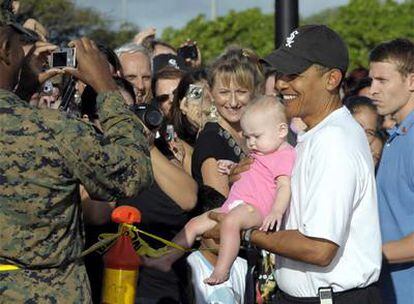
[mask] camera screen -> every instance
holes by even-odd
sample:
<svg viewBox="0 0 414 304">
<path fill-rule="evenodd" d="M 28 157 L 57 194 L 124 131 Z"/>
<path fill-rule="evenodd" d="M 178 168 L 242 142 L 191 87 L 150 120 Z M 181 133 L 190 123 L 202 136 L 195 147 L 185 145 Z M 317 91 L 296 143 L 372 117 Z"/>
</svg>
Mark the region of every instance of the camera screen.
<svg viewBox="0 0 414 304">
<path fill-rule="evenodd" d="M 65 67 L 67 64 L 67 53 L 65 52 L 56 52 L 52 54 L 53 58 L 53 67 Z"/>
</svg>

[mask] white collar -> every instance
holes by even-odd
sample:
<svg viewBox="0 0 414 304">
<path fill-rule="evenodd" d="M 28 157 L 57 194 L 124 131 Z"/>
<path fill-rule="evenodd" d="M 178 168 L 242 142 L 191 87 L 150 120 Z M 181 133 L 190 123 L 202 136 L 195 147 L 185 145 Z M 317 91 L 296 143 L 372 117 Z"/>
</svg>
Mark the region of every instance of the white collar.
<svg viewBox="0 0 414 304">
<path fill-rule="evenodd" d="M 302 142 L 311 137 L 322 128 L 326 125 L 330 123 L 331 121 L 341 117 L 351 116 L 350 112 L 349 111 L 345 106 L 342 106 L 342 107 L 332 112 L 327 116 L 320 122 L 318 124 L 308 131 L 297 136 L 297 143 Z"/>
</svg>

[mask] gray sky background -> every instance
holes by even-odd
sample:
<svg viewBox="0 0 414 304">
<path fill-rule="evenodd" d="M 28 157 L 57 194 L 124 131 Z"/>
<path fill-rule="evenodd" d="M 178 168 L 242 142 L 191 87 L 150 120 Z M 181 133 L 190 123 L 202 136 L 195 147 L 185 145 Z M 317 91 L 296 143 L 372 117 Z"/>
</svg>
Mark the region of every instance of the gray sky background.
<svg viewBox="0 0 414 304">
<path fill-rule="evenodd" d="M 181 28 L 190 20 L 200 14 L 204 14 L 207 18 L 211 18 L 211 4 L 213 0 L 75 0 L 77 5 L 87 7 L 92 7 L 118 23 L 124 19 L 137 25 L 142 29 L 152 26 L 156 27 L 159 36 L 165 27 L 170 26 L 177 28 Z M 274 0 L 215 0 L 218 16 L 225 15 L 229 10 L 241 11 L 249 8 L 258 7 L 265 13 L 271 13 L 274 9 Z M 299 12 L 300 16 L 306 17 L 325 9 L 339 6 L 348 3 L 350 0 L 299 0 Z"/>
</svg>

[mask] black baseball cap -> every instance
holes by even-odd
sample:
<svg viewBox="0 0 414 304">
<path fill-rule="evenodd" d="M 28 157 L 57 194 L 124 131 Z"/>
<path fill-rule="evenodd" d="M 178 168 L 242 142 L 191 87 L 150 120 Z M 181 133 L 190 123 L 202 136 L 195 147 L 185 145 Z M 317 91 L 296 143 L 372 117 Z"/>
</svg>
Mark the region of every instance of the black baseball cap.
<svg viewBox="0 0 414 304">
<path fill-rule="evenodd" d="M 306 25 L 293 30 L 282 45 L 263 59 L 262 62 L 267 69 L 283 75 L 299 74 L 306 70 L 313 64 L 319 64 L 328 68 L 338 68 L 345 75 L 349 63 L 349 59 L 347 46 L 340 36 L 336 32 L 324 25 Z"/>
</svg>

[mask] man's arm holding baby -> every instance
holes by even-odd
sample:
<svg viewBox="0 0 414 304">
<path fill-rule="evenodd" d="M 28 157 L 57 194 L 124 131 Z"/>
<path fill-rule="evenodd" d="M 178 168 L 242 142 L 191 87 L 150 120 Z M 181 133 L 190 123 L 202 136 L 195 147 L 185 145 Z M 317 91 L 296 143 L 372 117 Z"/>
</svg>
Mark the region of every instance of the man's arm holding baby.
<svg viewBox="0 0 414 304">
<path fill-rule="evenodd" d="M 296 230 L 287 230 L 272 232 L 266 232 L 258 230 L 242 231 L 242 238 L 246 241 L 245 235 L 249 236 L 247 241 L 249 241 L 256 246 L 285 257 L 299 261 L 324 267 L 330 264 L 335 256 L 339 246 L 331 241 L 325 239 L 308 237 Z M 240 174 L 248 169 L 252 163 L 252 159 L 246 158 L 241 161 L 238 166 L 232 169 L 229 178 L 230 181 L 236 181 L 240 178 Z M 220 222 L 223 218 L 222 214 L 212 212 L 209 216 L 219 224 L 214 228 L 203 235 L 204 237 L 219 240 Z M 279 186 L 283 187 L 287 186 L 284 179 Z M 289 180 L 289 191 L 285 191 L 290 195 L 290 177 Z M 284 195 L 282 193 L 281 200 Z M 289 199 L 286 203 L 289 204 Z"/>
<path fill-rule="evenodd" d="M 286 230 L 274 232 L 266 232 L 258 230 L 248 230 L 242 232 L 241 238 L 248 241 L 252 244 L 258 247 L 288 258 L 299 261 L 323 267 L 328 266 L 332 261 L 336 254 L 338 247 L 335 243 L 324 239 L 314 238 L 308 237 L 304 235 L 297 230 Z M 219 223 L 213 229 L 205 233 L 202 237 L 219 240 L 220 236 L 220 223 L 223 218 L 223 214 L 211 212 L 208 216 Z"/>
<path fill-rule="evenodd" d="M 338 246 L 334 243 L 325 239 L 307 237 L 297 230 L 286 230 L 268 233 L 257 230 L 252 230 L 250 238 L 250 242 L 256 246 L 285 257 L 295 260 L 323 267 L 327 266 L 331 263 L 337 252 Z"/>
</svg>

